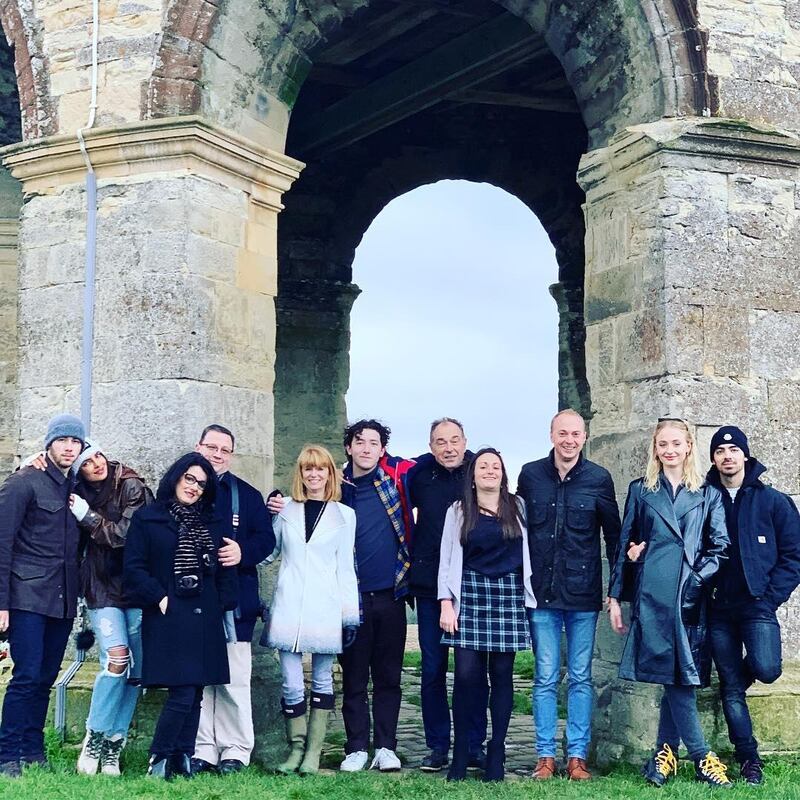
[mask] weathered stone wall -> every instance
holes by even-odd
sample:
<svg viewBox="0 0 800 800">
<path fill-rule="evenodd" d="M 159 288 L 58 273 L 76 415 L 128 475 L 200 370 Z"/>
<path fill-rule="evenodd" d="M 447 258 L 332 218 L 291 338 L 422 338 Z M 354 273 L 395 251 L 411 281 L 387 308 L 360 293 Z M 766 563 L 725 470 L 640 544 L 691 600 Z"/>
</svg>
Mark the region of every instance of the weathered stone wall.
<svg viewBox="0 0 800 800">
<path fill-rule="evenodd" d="M 749 434 L 752 452 L 769 467 L 772 484 L 797 498 L 800 493 L 800 431 L 795 398 L 799 395 L 796 339 L 800 300 L 795 252 L 798 240 L 800 140 L 731 123 L 690 126 L 685 123 L 660 123 L 619 136 L 608 148 L 585 156 L 580 179 L 587 192 L 587 267 L 586 288 L 587 364 L 592 393 L 591 457 L 613 470 L 621 505 L 629 481 L 643 473 L 648 439 L 658 416 L 679 416 L 695 424 L 703 463 L 708 463 L 708 446 L 713 430 L 725 423 L 737 424 Z M 652 745 L 656 721 L 652 687 L 620 682 L 615 678 L 622 644 L 601 619 L 596 665 L 599 688 L 597 750 L 601 762 L 636 755 Z M 781 610 L 787 676 L 754 704 L 760 719 L 773 714 L 773 726 L 760 734 L 766 750 L 795 748 L 796 727 L 775 725 L 777 706 L 794 720 L 800 643 L 797 621 L 800 596 Z M 725 746 L 724 722 L 711 694 L 706 700 L 707 728 Z"/>
<path fill-rule="evenodd" d="M 17 322 L 18 288 L 17 273 L 17 254 L 18 220 L 22 197 L 19 185 L 6 170 L 0 168 L 0 473 L 5 474 L 12 469 L 18 438 L 18 397 L 17 374 L 18 345 Z"/>
<path fill-rule="evenodd" d="M 151 479 L 196 442 L 201 428 L 211 420 L 223 422 L 238 434 L 238 469 L 262 489 L 271 484 L 276 273 L 276 216 L 281 192 L 289 186 L 300 165 L 287 158 L 251 148 L 187 117 L 187 121 L 111 133 L 93 132 L 88 147 L 99 170 L 92 432 L 109 452 L 139 468 Z M 69 168 L 80 162 L 73 139 L 44 148 L 21 146 L 6 160 L 25 183 L 27 198 L 21 218 L 20 289 L 19 293 L 21 445 L 25 453 L 38 447 L 47 417 L 59 408 L 77 411 L 86 226 L 85 192 Z"/>
</svg>

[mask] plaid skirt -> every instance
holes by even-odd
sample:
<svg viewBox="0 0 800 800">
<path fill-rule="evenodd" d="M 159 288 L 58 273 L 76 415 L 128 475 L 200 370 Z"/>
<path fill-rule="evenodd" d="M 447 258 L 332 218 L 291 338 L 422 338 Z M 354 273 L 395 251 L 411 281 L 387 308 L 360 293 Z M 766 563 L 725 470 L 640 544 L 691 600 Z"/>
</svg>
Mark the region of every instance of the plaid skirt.
<svg viewBox="0 0 800 800">
<path fill-rule="evenodd" d="M 457 633 L 443 633 L 442 644 L 489 652 L 512 652 L 530 649 L 529 627 L 524 602 L 524 590 L 522 576 L 515 572 L 496 578 L 491 578 L 472 570 L 463 571 Z"/>
</svg>

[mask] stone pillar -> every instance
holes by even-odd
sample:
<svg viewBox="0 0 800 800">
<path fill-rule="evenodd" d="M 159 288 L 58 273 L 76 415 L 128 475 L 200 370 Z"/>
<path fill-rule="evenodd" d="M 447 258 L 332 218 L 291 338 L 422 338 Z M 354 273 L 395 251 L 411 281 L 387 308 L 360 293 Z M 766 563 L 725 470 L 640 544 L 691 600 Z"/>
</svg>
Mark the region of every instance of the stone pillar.
<svg viewBox="0 0 800 800">
<path fill-rule="evenodd" d="M 92 434 L 108 453 L 139 469 L 153 487 L 169 462 L 193 447 L 204 424 L 214 421 L 229 426 L 238 438 L 235 471 L 263 490 L 271 488 L 273 460 L 273 395 L 277 277 L 277 216 L 282 198 L 303 165 L 191 116 L 89 132 L 87 144 L 98 178 L 98 206 Z M 73 137 L 58 137 L 6 149 L 5 164 L 22 183 L 26 198 L 20 225 L 20 288 L 19 292 L 21 448 L 26 454 L 40 447 L 46 419 L 58 410 L 78 411 L 86 218 L 83 162 Z M 281 739 L 278 701 L 279 669 L 272 653 L 256 648 L 253 687 L 258 760 L 270 762 Z"/>
<path fill-rule="evenodd" d="M 12 470 L 17 448 L 18 434 L 17 377 L 17 353 L 18 349 L 17 316 L 18 283 L 17 268 L 17 248 L 19 215 L 22 199 L 20 186 L 5 169 L 0 168 L 0 473 L 5 475 Z"/>
<path fill-rule="evenodd" d="M 345 397 L 349 384 L 350 313 L 360 289 L 354 284 L 331 280 L 281 279 L 277 302 L 277 351 L 275 401 L 275 484 L 287 488 L 297 453 L 304 444 L 311 442 L 326 445 L 337 460 L 343 455 L 341 437 L 346 418 Z"/>
<path fill-rule="evenodd" d="M 274 296 L 277 290 L 276 230 L 281 198 L 303 165 L 191 116 L 90 131 L 86 143 L 98 177 L 98 205 L 92 432 L 108 451 L 155 479 L 175 457 L 193 446 L 203 425 L 214 419 L 231 427 L 237 435 L 237 470 L 264 490 L 271 484 L 275 326 Z M 74 137 L 55 137 L 6 149 L 5 163 L 22 183 L 27 200 L 21 217 L 20 316 L 21 354 L 19 368 L 22 449 L 27 452 L 37 447 L 48 415 L 62 409 L 79 410 L 80 351 L 86 221 L 84 166 Z"/>
<path fill-rule="evenodd" d="M 648 438 L 658 416 L 681 416 L 696 425 L 702 464 L 708 464 L 708 444 L 715 428 L 725 423 L 737 424 L 749 434 L 752 453 L 769 467 L 768 478 L 777 488 L 797 498 L 800 493 L 800 359 L 800 286 L 796 255 L 800 241 L 798 221 L 800 202 L 800 140 L 732 121 L 665 121 L 624 132 L 605 148 L 585 155 L 578 178 L 586 191 L 586 287 L 587 361 L 593 412 L 590 434 L 590 457 L 612 469 L 621 506 L 629 481 L 643 473 Z M 658 691 L 646 685 L 621 682 L 616 677 L 622 642 L 610 632 L 606 618 L 601 619 L 594 670 L 599 694 L 594 741 L 599 762 L 639 757 L 655 743 Z M 785 676 L 771 687 L 757 686 L 750 691 L 758 738 L 766 751 L 795 748 L 800 702 L 797 691 L 800 654 L 800 596 L 778 612 L 783 625 Z M 701 693 L 705 730 L 717 748 L 729 749 L 724 722 L 714 692 Z"/>
<path fill-rule="evenodd" d="M 550 293 L 556 302 L 559 313 L 559 394 L 558 409 L 573 408 L 586 418 L 590 416 L 591 405 L 588 381 L 586 377 L 585 350 L 585 330 L 583 304 L 583 287 L 573 281 L 561 281 L 550 286 Z"/>
</svg>

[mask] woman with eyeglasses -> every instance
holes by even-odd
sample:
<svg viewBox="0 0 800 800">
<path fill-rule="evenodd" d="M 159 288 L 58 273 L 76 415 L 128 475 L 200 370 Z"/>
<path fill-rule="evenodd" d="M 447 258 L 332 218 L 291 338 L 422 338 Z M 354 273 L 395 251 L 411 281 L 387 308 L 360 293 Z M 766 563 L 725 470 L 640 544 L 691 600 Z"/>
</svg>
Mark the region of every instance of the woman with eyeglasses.
<svg viewBox="0 0 800 800">
<path fill-rule="evenodd" d="M 724 764 L 709 747 L 701 727 L 695 697 L 696 687 L 708 685 L 710 677 L 710 647 L 706 627 L 708 587 L 729 545 L 722 499 L 716 487 L 705 484 L 698 465 L 694 438 L 688 425 L 680 419 L 660 419 L 649 443 L 646 475 L 630 484 L 618 551 L 611 575 L 608 606 L 612 628 L 619 634 L 626 633 L 619 598 L 631 599 L 631 622 L 618 674 L 623 679 L 664 685 L 655 753 L 644 766 L 643 774 L 648 782 L 661 787 L 677 771 L 678 747 L 682 739 L 694 764 L 696 780 L 715 786 L 730 787 Z"/>
<path fill-rule="evenodd" d="M 221 566 L 217 553 L 222 543 L 222 521 L 212 513 L 217 483 L 212 465 L 199 453 L 191 452 L 178 459 L 161 479 L 154 503 L 137 511 L 131 520 L 124 557 L 124 586 L 129 602 L 142 608 L 142 686 L 168 688 L 168 695 L 159 717 L 150 749 L 149 775 L 165 779 L 178 775 L 189 778 L 204 686 L 226 684 L 230 681 L 223 616 L 237 605 L 237 575 L 235 566 Z"/>
<path fill-rule="evenodd" d="M 438 591 L 441 606 L 440 625 L 444 632 L 442 643 L 453 647 L 455 664 L 453 700 L 454 743 L 452 760 L 447 778 L 451 781 L 464 780 L 468 764 L 471 722 L 475 717 L 475 702 L 482 702 L 488 673 L 490 688 L 489 708 L 492 722 L 492 736 L 488 743 L 484 781 L 499 781 L 504 779 L 505 740 L 513 705 L 513 667 L 517 651 L 527 651 L 530 647 L 526 608 L 537 606 L 531 588 L 531 567 L 521 500 L 509 492 L 507 475 L 500 453 L 491 447 L 476 452 L 466 471 L 464 497 L 448 509 L 441 540 Z"/>
</svg>

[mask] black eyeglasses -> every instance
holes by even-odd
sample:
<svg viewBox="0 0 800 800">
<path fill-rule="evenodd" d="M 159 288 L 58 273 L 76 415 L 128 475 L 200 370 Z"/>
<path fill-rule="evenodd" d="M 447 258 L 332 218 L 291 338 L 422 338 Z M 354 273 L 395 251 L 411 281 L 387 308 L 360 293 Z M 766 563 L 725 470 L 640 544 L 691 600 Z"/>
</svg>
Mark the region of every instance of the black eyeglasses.
<svg viewBox="0 0 800 800">
<path fill-rule="evenodd" d="M 185 473 L 183 476 L 184 481 L 190 486 L 196 486 L 201 492 L 204 491 L 207 485 L 207 481 L 198 479 L 193 475 L 189 473 Z"/>
<path fill-rule="evenodd" d="M 233 450 L 229 448 L 225 447 L 220 447 L 216 445 L 203 443 L 201 441 L 200 446 L 202 447 L 212 454 L 216 454 L 221 453 L 222 455 L 227 457 L 233 455 Z"/>
</svg>

